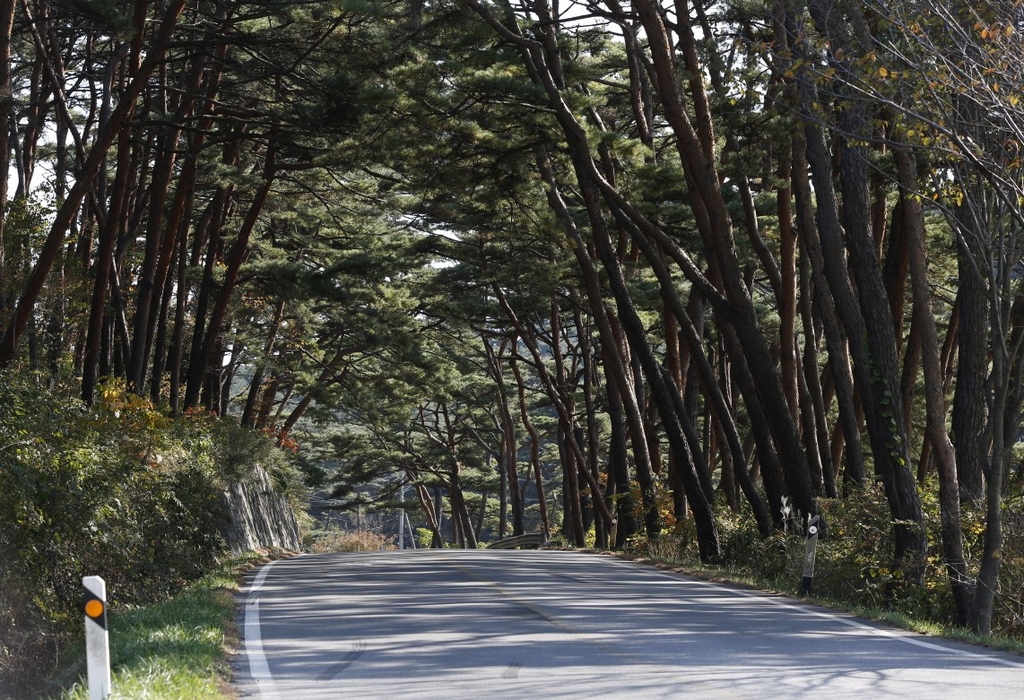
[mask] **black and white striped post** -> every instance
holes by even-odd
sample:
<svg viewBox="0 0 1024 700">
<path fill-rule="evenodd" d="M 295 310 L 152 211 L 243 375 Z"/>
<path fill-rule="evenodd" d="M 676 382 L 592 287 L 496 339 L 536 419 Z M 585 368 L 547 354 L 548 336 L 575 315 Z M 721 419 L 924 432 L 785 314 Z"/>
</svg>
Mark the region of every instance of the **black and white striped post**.
<svg viewBox="0 0 1024 700">
<path fill-rule="evenodd" d="M 815 554 L 819 531 L 818 524 L 820 520 L 820 515 L 814 515 L 808 519 L 808 524 L 806 532 L 805 547 L 805 552 L 803 564 L 803 574 L 800 592 L 804 594 L 810 593 L 812 586 L 814 571 Z"/>
<path fill-rule="evenodd" d="M 104 580 L 98 576 L 88 576 L 83 578 L 87 665 L 89 692 L 89 700 L 104 700 L 110 695 L 111 687 L 106 607 L 106 590 Z"/>
</svg>

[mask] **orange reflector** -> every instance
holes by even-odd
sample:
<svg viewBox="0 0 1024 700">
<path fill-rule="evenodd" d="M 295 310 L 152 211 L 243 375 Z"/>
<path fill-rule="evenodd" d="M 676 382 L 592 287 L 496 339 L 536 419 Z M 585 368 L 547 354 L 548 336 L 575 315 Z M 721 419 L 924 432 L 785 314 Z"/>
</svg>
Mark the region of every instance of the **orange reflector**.
<svg viewBox="0 0 1024 700">
<path fill-rule="evenodd" d="M 85 605 L 85 613 L 89 618 L 98 619 L 104 614 L 104 603 L 97 599 L 90 599 Z"/>
</svg>

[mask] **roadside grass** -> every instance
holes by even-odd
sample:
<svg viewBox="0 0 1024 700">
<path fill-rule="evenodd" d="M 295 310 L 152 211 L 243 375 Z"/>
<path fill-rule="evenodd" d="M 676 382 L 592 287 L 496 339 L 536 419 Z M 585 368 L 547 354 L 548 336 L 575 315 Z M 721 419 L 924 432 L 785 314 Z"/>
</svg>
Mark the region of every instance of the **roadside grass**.
<svg viewBox="0 0 1024 700">
<path fill-rule="evenodd" d="M 133 609 L 112 610 L 108 619 L 112 677 L 110 698 L 143 698 L 155 700 L 192 700 L 197 698 L 224 700 L 231 698 L 229 652 L 238 642 L 238 633 L 234 620 L 234 596 L 238 589 L 238 580 L 244 571 L 262 560 L 259 554 L 250 554 L 224 561 L 221 567 L 193 583 L 168 600 Z M 53 678 L 54 687 L 66 689 L 49 696 L 63 700 L 87 700 L 89 694 L 83 640 L 64 652 L 67 662 Z"/>
</svg>

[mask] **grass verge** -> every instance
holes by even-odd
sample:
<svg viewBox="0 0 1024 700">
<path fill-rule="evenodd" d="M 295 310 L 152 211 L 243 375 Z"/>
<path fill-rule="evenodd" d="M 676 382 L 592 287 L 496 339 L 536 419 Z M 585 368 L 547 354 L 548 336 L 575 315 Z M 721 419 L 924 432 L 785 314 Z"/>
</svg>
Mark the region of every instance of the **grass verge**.
<svg viewBox="0 0 1024 700">
<path fill-rule="evenodd" d="M 219 569 L 208 574 L 168 600 L 135 609 L 121 610 L 113 609 L 108 620 L 112 676 L 111 698 L 143 698 L 155 700 L 192 700 L 198 698 L 222 700 L 231 699 L 229 653 L 237 645 L 238 633 L 234 620 L 234 596 L 238 589 L 238 581 L 245 570 L 263 561 L 258 554 L 250 554 L 224 561 Z M 65 663 L 53 679 L 54 688 L 66 688 L 49 696 L 63 700 L 88 700 L 83 641 L 64 652 Z"/>
</svg>

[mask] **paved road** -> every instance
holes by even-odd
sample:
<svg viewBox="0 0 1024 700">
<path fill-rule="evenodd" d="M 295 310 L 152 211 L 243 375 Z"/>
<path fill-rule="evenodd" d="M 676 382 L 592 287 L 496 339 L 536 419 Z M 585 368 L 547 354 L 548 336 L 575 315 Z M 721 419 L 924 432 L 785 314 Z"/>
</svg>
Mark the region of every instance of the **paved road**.
<svg viewBox="0 0 1024 700">
<path fill-rule="evenodd" d="M 602 556 L 567 552 L 421 550 L 417 551 L 304 556 L 267 564 L 250 580 L 244 595 L 244 652 L 238 656 L 237 686 L 243 698 L 316 700 L 332 698 L 596 698 L 830 698 L 1024 699 L 1024 658 L 910 634 L 784 598 L 717 585 Z"/>
</svg>

